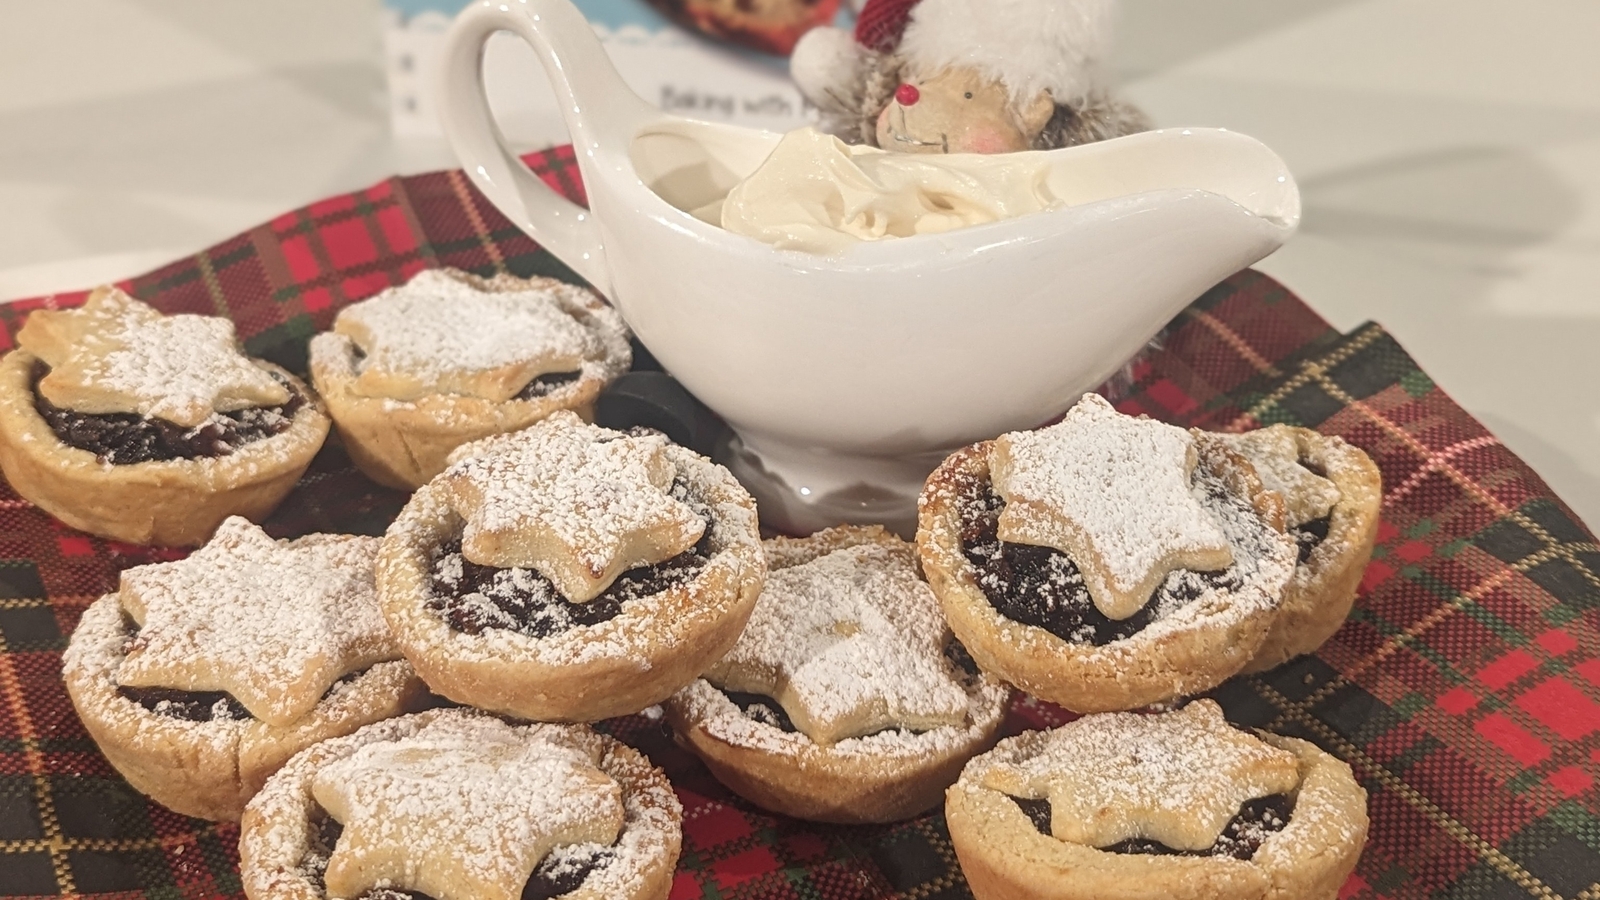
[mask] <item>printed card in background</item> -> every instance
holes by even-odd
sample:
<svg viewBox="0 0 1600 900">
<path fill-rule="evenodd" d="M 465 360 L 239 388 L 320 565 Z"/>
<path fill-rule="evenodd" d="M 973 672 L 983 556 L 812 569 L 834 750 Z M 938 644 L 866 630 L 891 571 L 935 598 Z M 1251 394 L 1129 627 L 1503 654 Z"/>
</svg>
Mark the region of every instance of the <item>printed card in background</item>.
<svg viewBox="0 0 1600 900">
<path fill-rule="evenodd" d="M 703 38 L 668 21 L 642 0 L 574 0 L 589 19 L 625 81 L 644 98 L 667 110 L 695 118 L 718 120 L 777 131 L 790 130 L 807 122 L 813 114 L 787 75 L 787 58 L 773 57 Z M 398 138 L 426 138 L 442 136 L 431 97 L 433 75 L 444 34 L 453 15 L 467 5 L 467 0 L 384 0 L 384 34 L 393 130 Z M 532 49 L 514 36 L 502 33 L 491 40 L 484 67 L 490 101 L 509 140 L 521 148 L 542 148 L 569 140 L 547 79 Z"/>
</svg>

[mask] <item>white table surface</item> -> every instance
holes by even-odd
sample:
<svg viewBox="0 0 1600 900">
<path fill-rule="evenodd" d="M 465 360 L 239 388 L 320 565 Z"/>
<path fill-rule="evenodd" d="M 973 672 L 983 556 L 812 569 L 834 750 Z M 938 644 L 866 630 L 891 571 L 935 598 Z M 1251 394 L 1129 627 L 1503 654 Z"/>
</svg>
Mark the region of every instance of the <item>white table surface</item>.
<svg viewBox="0 0 1600 900">
<path fill-rule="evenodd" d="M 1387 326 L 1442 386 L 1527 461 L 1589 522 L 1600 526 L 1600 52 L 1600 5 L 1590 0 L 1542 0 L 1538 4 L 1445 0 L 1125 0 L 1117 66 L 1128 92 L 1162 125 L 1219 125 L 1250 133 L 1277 149 L 1296 171 L 1304 193 L 1305 227 L 1289 245 L 1261 265 L 1341 329 L 1371 318 Z M 450 165 L 443 146 L 389 137 L 375 0 L 75 0 L 71 3 L 12 0 L 0 12 L 0 299 L 70 289 L 141 272 L 323 196 L 355 189 L 388 175 Z"/>
</svg>

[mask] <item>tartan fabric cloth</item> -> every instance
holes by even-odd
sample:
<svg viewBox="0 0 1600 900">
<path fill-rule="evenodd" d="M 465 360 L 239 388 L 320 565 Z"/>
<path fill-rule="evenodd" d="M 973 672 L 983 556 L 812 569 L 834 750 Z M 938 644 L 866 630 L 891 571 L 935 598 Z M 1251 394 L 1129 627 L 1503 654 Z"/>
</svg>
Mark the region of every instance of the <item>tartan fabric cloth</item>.
<svg viewBox="0 0 1600 900">
<path fill-rule="evenodd" d="M 1371 453 L 1383 470 L 1385 494 L 1379 542 L 1351 622 L 1319 653 L 1258 677 L 1235 679 L 1214 693 L 1238 722 L 1308 738 L 1348 761 L 1370 794 L 1371 840 L 1344 898 L 1600 898 L 1600 554 L 1593 537 L 1539 478 L 1440 390 L 1388 334 L 1373 324 L 1339 335 L 1283 287 L 1248 270 L 1217 286 L 1176 319 L 1162 347 L 1136 363 L 1122 409 L 1225 431 L 1284 421 L 1341 436 Z M 90 538 L 64 528 L 5 489 L 0 495 L 0 897 L 103 893 L 152 898 L 238 896 L 236 827 L 187 820 L 146 801 L 118 778 L 82 730 L 60 682 L 60 654 L 82 610 L 127 567 L 178 555 Z M 574 278 L 476 194 L 459 171 L 392 180 L 298 210 L 126 285 L 163 310 L 228 315 L 251 352 L 303 372 L 306 341 L 343 306 L 435 265 Z M 601 726 L 642 749 L 668 771 L 685 805 L 685 841 L 672 898 L 968 898 L 939 813 L 890 827 L 819 827 L 764 814 L 728 794 L 653 722 L 630 716 Z M 318 530 L 379 533 L 404 499 L 361 478 L 331 444 L 267 527 L 280 537 Z M 582 200 L 570 149 L 529 158 L 546 182 Z M 1066 720 L 1061 710 L 1023 698 L 1007 727 L 1046 727 Z M 75 294 L 0 307 L 6 346 L 29 309 L 82 302 Z"/>
</svg>

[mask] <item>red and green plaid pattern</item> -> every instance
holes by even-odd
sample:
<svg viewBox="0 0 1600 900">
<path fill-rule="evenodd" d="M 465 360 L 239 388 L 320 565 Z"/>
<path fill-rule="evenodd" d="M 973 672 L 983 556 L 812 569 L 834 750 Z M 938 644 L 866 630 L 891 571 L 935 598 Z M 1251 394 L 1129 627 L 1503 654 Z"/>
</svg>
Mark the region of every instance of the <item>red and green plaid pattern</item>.
<svg viewBox="0 0 1600 900">
<path fill-rule="evenodd" d="M 1259 677 L 1235 679 L 1214 693 L 1237 721 L 1311 739 L 1349 762 L 1371 795 L 1372 839 L 1344 898 L 1600 898 L 1600 554 L 1593 537 L 1535 474 L 1449 399 L 1382 329 L 1372 324 L 1342 336 L 1271 279 L 1247 270 L 1216 287 L 1175 320 L 1161 347 L 1136 363 L 1122 409 L 1225 431 L 1284 421 L 1341 436 L 1371 453 L 1383 470 L 1386 491 L 1379 543 L 1352 620 L 1320 653 Z M 112 893 L 161 899 L 239 895 L 234 828 L 187 820 L 146 801 L 117 777 L 82 730 L 60 679 L 60 653 L 84 606 L 116 585 L 118 571 L 175 553 L 115 544 L 67 530 L 5 489 L 0 491 L 0 897 Z M 337 309 L 432 266 L 575 277 L 496 212 L 458 171 L 397 179 L 299 210 L 124 286 L 164 310 L 227 315 L 253 353 L 303 371 L 308 336 L 328 327 Z M 764 814 L 727 793 L 655 723 L 631 716 L 601 726 L 645 751 L 669 772 L 686 807 L 685 838 L 673 898 L 969 898 L 938 813 L 899 826 L 825 828 Z M 367 483 L 331 444 L 267 526 L 281 537 L 318 530 L 380 533 L 405 498 Z M 541 177 L 570 196 L 583 198 L 569 149 L 530 157 Z M 0 306 L 0 338 L 7 347 L 29 309 L 82 302 L 74 294 Z M 1059 724 L 1062 711 L 1024 698 L 1014 708 L 1011 730 Z"/>
</svg>

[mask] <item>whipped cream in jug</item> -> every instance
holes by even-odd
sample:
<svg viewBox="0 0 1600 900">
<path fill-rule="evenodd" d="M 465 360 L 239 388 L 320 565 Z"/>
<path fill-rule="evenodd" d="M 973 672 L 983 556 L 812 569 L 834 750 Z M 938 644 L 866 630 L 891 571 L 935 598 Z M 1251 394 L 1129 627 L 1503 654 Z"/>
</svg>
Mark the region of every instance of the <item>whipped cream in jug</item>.
<svg viewBox="0 0 1600 900">
<path fill-rule="evenodd" d="M 850 144 L 807 127 L 785 135 L 762 164 L 724 197 L 690 212 L 701 220 L 778 247 L 825 254 L 838 253 L 857 242 L 945 232 L 1058 207 L 1068 203 L 1051 183 L 1058 151 L 1030 151 L 992 155 L 970 154 L 929 155 L 892 153 L 868 146 Z"/>
</svg>

